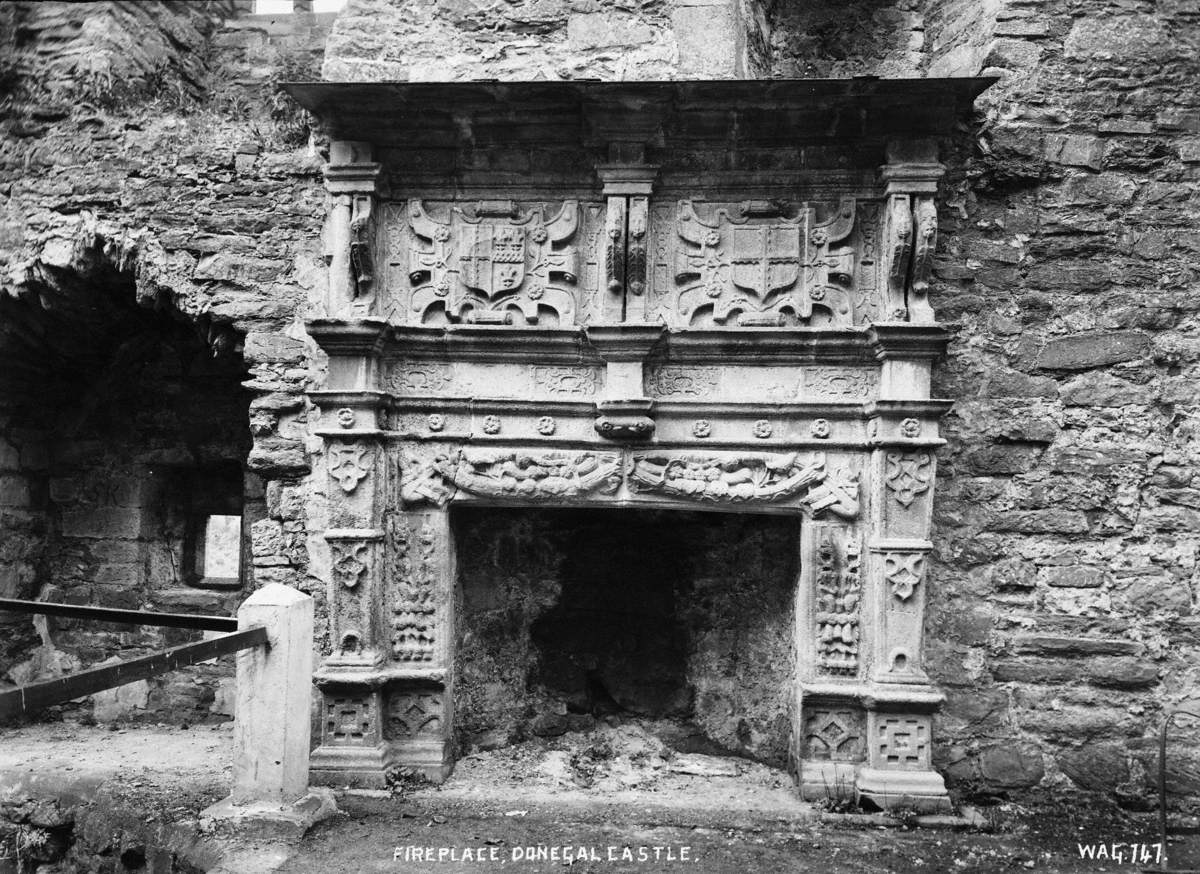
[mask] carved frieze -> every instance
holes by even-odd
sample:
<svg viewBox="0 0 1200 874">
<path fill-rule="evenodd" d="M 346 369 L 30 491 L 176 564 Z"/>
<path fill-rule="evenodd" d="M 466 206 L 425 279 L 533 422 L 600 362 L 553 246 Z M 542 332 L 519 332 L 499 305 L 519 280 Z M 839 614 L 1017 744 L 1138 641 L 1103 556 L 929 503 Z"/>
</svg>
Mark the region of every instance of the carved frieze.
<svg viewBox="0 0 1200 874">
<path fill-rule="evenodd" d="M 417 361 L 400 361 L 395 364 L 388 375 L 387 383 L 390 390 L 395 394 L 404 395 L 416 394 L 421 395 L 440 393 L 453 383 L 453 372 L 449 364 L 441 362 Z"/>
<path fill-rule="evenodd" d="M 817 665 L 830 673 L 851 674 L 857 672 L 859 656 L 859 610 L 862 597 L 861 552 L 856 540 L 847 537 L 844 547 L 827 531 L 817 547 L 816 598 Z"/>
<path fill-rule="evenodd" d="M 804 397 L 837 399 L 854 398 L 865 398 L 874 394 L 877 389 L 878 371 L 873 369 L 838 367 L 812 367 L 804 370 L 803 385 L 803 393 Z"/>
<path fill-rule="evenodd" d="M 601 373 L 598 369 L 572 366 L 533 366 L 532 377 L 535 390 L 554 396 L 569 397 L 589 397 L 595 395 L 599 388 L 601 380 Z"/>
<path fill-rule="evenodd" d="M 549 312 L 554 324 L 576 324 L 579 251 L 573 241 L 581 221 L 578 201 L 567 201 L 552 215 L 543 203 L 524 208 L 511 201 L 481 201 L 468 207 L 452 206 L 445 218 L 440 218 L 417 199 L 408 203 L 408 223 L 412 233 L 408 261 L 408 278 L 411 285 L 410 320 L 418 323 L 459 322 L 491 324 L 540 324 Z"/>
<path fill-rule="evenodd" d="M 649 369 L 647 377 L 647 390 L 651 396 L 665 398 L 681 397 L 688 398 L 709 398 L 716 392 L 720 380 L 719 371 L 713 368 L 674 366 L 660 366 Z"/>
<path fill-rule="evenodd" d="M 598 452 L 498 450 L 461 450 L 441 454 L 429 459 L 422 459 L 410 453 L 402 463 L 402 499 L 407 505 L 425 502 L 442 505 L 457 493 L 490 498 L 547 499 L 569 500 L 595 494 L 614 494 L 621 482 L 620 455 Z"/>
<path fill-rule="evenodd" d="M 885 457 L 885 483 L 897 502 L 904 507 L 910 506 L 917 496 L 927 491 L 931 485 L 934 471 L 932 455 L 928 452 L 888 452 Z"/>
<path fill-rule="evenodd" d="M 855 220 L 855 199 L 845 198 L 829 218 L 818 222 L 816 208 L 804 207 L 796 217 L 788 217 L 779 209 L 746 204 L 702 212 L 690 199 L 679 202 L 676 229 L 678 237 L 674 270 L 676 286 L 674 321 L 686 325 L 775 326 L 808 322 L 816 306 L 835 326 L 848 326 L 853 322 L 854 250 L 848 243 Z"/>
<path fill-rule="evenodd" d="M 832 513 L 847 518 L 856 516 L 859 509 L 857 475 L 845 470 L 827 471 L 825 454 L 819 452 L 806 460 L 795 453 L 721 457 L 665 454 L 635 454 L 630 457 L 628 479 L 631 490 L 642 493 L 655 493 L 674 498 L 719 502 L 775 502 L 799 497 L 814 513 L 828 509 Z"/>
</svg>

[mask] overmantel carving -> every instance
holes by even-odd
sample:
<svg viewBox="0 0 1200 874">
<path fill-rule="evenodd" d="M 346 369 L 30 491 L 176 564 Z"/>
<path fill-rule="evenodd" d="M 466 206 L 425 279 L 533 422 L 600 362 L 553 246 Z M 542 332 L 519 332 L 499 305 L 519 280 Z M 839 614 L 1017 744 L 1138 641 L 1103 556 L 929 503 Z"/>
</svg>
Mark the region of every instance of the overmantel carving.
<svg viewBox="0 0 1200 874">
<path fill-rule="evenodd" d="M 578 283 L 580 258 L 578 248 L 572 242 L 580 223 L 579 201 L 567 200 L 551 215 L 545 203 L 523 207 L 512 201 L 483 201 L 450 207 L 445 217 L 439 217 L 420 200 L 413 199 L 407 203 L 407 221 L 412 234 L 408 254 L 408 276 L 412 289 L 409 308 L 416 323 L 444 321 L 486 324 L 542 323 L 549 314 L 555 324 L 570 325 L 576 322 L 577 301 L 574 286 Z"/>
<path fill-rule="evenodd" d="M 852 325 L 855 253 L 848 241 L 855 225 L 856 199 L 844 197 L 828 217 L 819 220 L 816 206 L 806 205 L 789 218 L 785 204 L 753 201 L 706 211 L 690 200 L 679 201 L 676 230 L 682 246 L 677 248 L 674 275 L 677 286 L 675 309 L 682 325 L 702 324 L 709 320 L 716 325 L 771 326 L 808 322 L 815 307 L 826 311 L 833 326 L 844 327 Z"/>
</svg>

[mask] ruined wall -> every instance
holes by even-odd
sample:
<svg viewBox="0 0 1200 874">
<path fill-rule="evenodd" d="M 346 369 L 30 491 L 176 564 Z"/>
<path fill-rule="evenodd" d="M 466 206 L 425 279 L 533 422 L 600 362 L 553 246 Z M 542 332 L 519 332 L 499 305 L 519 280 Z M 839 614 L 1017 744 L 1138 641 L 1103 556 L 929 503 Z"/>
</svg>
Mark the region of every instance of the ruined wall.
<svg viewBox="0 0 1200 874">
<path fill-rule="evenodd" d="M 322 78 L 333 81 L 451 81 L 495 78 L 500 80 L 737 78 L 755 74 L 765 62 L 765 20 L 759 0 L 404 0 L 350 0 L 331 33 Z"/>
<path fill-rule="evenodd" d="M 518 511 L 466 508 L 456 512 L 460 601 L 458 628 L 456 707 L 458 740 L 464 751 L 500 746 L 527 738 L 588 729 L 606 717 L 650 720 L 667 742 L 686 748 L 727 751 L 784 766 L 787 754 L 794 603 L 799 541 L 798 520 L 779 517 L 671 512 L 591 510 Z"/>
<path fill-rule="evenodd" d="M 220 460 L 248 468 L 243 497 L 255 516 L 255 582 L 282 581 L 309 589 L 302 503 L 294 497 L 308 468 L 302 388 L 310 366 L 300 317 L 308 290 L 325 281 L 319 234 L 324 197 L 319 178 L 322 157 L 304 119 L 273 87 L 278 81 L 316 76 L 332 16 L 229 17 L 237 3 L 7 3 L 0 10 L 0 73 L 6 97 L 0 107 L 0 552 L 0 593 L 107 604 L 230 613 L 243 593 L 190 590 L 180 582 L 181 520 L 171 501 L 189 488 L 169 481 L 173 470 L 199 474 Z M 36 632 L 28 617 L 5 615 L 2 671 L 21 682 L 163 643 L 161 636 L 61 624 Z M 114 369 L 121 341 L 135 341 L 139 332 L 112 312 L 156 310 L 199 345 L 202 360 L 185 362 L 126 349 L 130 362 L 150 361 L 146 368 Z M 170 679 L 179 694 L 150 695 L 142 717 L 177 720 L 204 715 L 224 668 Z M 109 392 L 98 391 L 95 378 L 108 366 Z M 50 372 L 55 394 L 44 395 Z"/>
<path fill-rule="evenodd" d="M 1095 789 L 1126 796 L 1144 794 L 1157 769 L 1154 735 L 1166 709 L 1194 705 L 1200 500 L 1196 489 L 1198 336 L 1200 104 L 1192 84 L 1200 77 L 1200 9 L 1185 3 L 997 3 L 983 42 L 958 52 L 938 46 L 951 72 L 999 74 L 1001 81 L 978 103 L 983 112 L 974 135 L 946 148 L 952 169 L 945 185 L 933 307 L 955 333 L 948 361 L 937 370 L 934 394 L 958 401 L 944 424 L 951 443 L 941 455 L 933 540 L 937 560 L 930 587 L 928 663 L 947 696 L 936 759 L 957 786 L 1004 792 L 1032 786 Z M 1172 789 L 1200 791 L 1195 730 L 1182 730 L 1170 753 Z M 974 3 L 943 3 L 938 14 L 946 21 L 979 11 Z M 979 37 L 978 23 L 962 32 L 966 44 Z"/>
</svg>

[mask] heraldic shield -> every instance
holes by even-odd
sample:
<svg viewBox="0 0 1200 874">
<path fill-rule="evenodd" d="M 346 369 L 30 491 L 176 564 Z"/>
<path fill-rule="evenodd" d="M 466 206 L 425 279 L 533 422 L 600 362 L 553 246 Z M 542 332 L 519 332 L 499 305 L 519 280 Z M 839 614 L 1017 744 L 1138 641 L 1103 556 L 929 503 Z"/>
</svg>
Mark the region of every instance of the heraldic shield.
<svg viewBox="0 0 1200 874">
<path fill-rule="evenodd" d="M 797 224 L 780 225 L 734 226 L 730 229 L 732 233 L 731 273 L 734 284 L 740 288 L 753 292 L 763 300 L 775 291 L 791 287 L 799 277 L 801 254 L 801 226 Z"/>
<path fill-rule="evenodd" d="M 463 225 L 460 230 L 459 259 L 461 280 L 467 287 L 485 294 L 489 299 L 517 289 L 524 280 L 526 271 L 526 232 L 523 228 L 500 224 L 481 223 Z"/>
</svg>

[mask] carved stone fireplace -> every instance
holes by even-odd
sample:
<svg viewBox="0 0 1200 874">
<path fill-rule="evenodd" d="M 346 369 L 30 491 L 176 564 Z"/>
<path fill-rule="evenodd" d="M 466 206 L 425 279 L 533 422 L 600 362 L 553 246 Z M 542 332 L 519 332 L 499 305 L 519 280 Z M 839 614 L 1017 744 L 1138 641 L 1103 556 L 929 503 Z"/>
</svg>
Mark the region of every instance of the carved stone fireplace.
<svg viewBox="0 0 1200 874">
<path fill-rule="evenodd" d="M 323 465 L 316 475 L 327 489 L 330 645 L 316 677 L 324 698 L 321 741 L 311 760 L 316 781 L 382 785 L 396 766 L 444 780 L 454 765 L 456 576 L 451 507 L 618 508 L 783 514 L 801 518 L 794 602 L 794 664 L 788 665 L 789 756 L 804 795 L 815 798 L 850 786 L 882 807 L 909 802 L 930 810 L 948 806 L 942 777 L 931 767 L 931 719 L 942 698 L 922 667 L 922 620 L 939 417 L 950 402 L 930 399 L 930 366 L 947 341 L 925 296 L 935 239 L 938 145 L 988 80 L 643 83 L 311 84 L 289 86 L 291 94 L 330 128 L 328 286 L 306 326 L 328 357 L 328 378 L 309 395 L 320 411 Z"/>
</svg>

